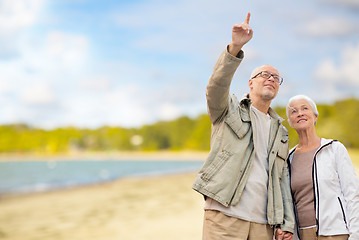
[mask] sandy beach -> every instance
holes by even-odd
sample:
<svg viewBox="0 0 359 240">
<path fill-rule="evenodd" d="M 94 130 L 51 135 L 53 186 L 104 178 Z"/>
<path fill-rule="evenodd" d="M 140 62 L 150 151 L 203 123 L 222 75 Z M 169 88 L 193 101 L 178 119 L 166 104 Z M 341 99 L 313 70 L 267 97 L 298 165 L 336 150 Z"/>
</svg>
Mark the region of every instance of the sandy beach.
<svg viewBox="0 0 359 240">
<path fill-rule="evenodd" d="M 13 197 L 0 197 L 0 239 L 13 240 L 87 240 L 91 239 L 102 240 L 137 240 L 141 239 L 152 240 L 188 240 L 201 238 L 203 211 L 203 198 L 190 188 L 196 174 L 194 173 L 146 178 L 134 178 L 124 179 L 109 183 L 98 185 L 30 195 Z"/>
<path fill-rule="evenodd" d="M 91 239 L 102 240 L 188 240 L 201 239 L 203 214 L 203 197 L 191 189 L 196 173 L 187 173 L 154 177 L 121 179 L 114 182 L 70 189 L 18 196 L 0 196 L 0 239 L 7 240 L 87 240 Z M 200 153 L 196 156 L 188 154 L 182 155 L 180 159 L 203 159 L 204 154 Z M 358 164 L 358 152 L 352 152 L 352 156 Z M 132 159 L 141 159 L 142 155 L 132 155 Z M 172 157 L 167 154 L 162 154 L 162 160 Z M 359 176 L 359 167 L 356 163 L 356 171 Z"/>
</svg>

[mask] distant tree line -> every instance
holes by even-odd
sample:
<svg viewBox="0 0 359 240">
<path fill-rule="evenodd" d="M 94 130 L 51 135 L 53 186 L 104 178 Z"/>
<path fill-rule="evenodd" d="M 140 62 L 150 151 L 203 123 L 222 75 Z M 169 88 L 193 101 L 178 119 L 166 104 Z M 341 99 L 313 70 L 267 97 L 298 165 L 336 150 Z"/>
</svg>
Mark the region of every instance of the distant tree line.
<svg viewBox="0 0 359 240">
<path fill-rule="evenodd" d="M 334 139 L 341 141 L 347 148 L 359 148 L 359 99 L 351 98 L 345 100 L 337 101 L 331 105 L 327 105 L 319 104 L 317 106 L 319 115 L 317 124 L 316 129 L 318 136 L 325 138 Z M 289 134 L 289 146 L 292 147 L 298 143 L 298 139 L 295 130 L 290 127 L 287 121 L 282 122 L 288 130 Z M 280 116 L 286 119 L 285 107 L 277 107 L 275 109 Z"/>
<path fill-rule="evenodd" d="M 161 121 L 151 125 L 147 125 L 137 128 L 132 128 L 112 127 L 106 126 L 96 129 L 84 129 L 73 127 L 60 128 L 52 130 L 47 130 L 36 128 L 23 124 L 18 124 L 4 125 L 0 126 L 0 153 L 39 153 L 52 154 L 91 151 L 150 151 L 167 150 L 178 151 L 185 150 L 208 151 L 210 147 L 211 124 L 207 114 L 202 114 L 193 119 L 184 116 L 172 121 Z M 336 102 L 332 105 L 318 105 L 319 117 L 316 130 L 319 136 L 327 138 L 333 138 L 341 141 L 349 148 L 359 148 L 359 103 L 358 99 L 352 98 Z M 292 148 L 298 141 L 295 131 L 285 121 L 283 122 L 289 131 L 290 140 L 289 144 Z M 282 118 L 286 119 L 285 107 L 276 107 L 275 109 Z"/>
</svg>

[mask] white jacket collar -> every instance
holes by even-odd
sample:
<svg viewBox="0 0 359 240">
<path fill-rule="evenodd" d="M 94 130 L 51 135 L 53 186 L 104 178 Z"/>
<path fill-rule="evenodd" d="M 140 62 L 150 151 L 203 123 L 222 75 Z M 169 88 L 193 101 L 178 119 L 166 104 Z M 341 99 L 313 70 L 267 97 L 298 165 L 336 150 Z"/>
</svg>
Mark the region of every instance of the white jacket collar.
<svg viewBox="0 0 359 240">
<path fill-rule="evenodd" d="M 333 142 L 333 139 L 329 139 L 321 138 L 321 145 L 317 151 L 320 150 L 323 146 L 332 142 Z M 296 146 L 292 148 L 289 152 L 288 158 L 291 163 L 293 156 L 293 154 L 297 146 L 296 144 Z"/>
</svg>

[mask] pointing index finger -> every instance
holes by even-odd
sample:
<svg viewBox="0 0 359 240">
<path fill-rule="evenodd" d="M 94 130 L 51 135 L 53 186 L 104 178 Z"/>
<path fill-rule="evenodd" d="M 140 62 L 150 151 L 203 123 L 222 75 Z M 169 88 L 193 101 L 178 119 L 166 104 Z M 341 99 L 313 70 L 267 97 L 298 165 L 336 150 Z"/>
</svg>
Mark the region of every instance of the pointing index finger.
<svg viewBox="0 0 359 240">
<path fill-rule="evenodd" d="M 250 13 L 248 12 L 247 16 L 244 22 L 244 23 L 249 24 L 250 17 Z"/>
</svg>

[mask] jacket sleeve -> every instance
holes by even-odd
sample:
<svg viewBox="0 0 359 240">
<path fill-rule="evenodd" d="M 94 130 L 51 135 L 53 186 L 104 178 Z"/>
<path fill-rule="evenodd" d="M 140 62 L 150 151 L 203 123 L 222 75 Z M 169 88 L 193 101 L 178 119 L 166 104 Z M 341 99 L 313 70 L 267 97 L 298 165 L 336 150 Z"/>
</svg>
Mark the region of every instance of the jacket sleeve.
<svg viewBox="0 0 359 240">
<path fill-rule="evenodd" d="M 339 142 L 336 142 L 335 155 L 336 165 L 339 177 L 341 187 L 347 206 L 346 212 L 347 214 L 347 222 L 349 229 L 350 236 L 349 240 L 359 240 L 359 181 L 347 150 L 343 144 Z"/>
<path fill-rule="evenodd" d="M 243 58 L 244 54 L 242 49 L 236 57 L 230 54 L 226 48 L 221 55 L 217 61 L 212 74 L 210 78 L 206 89 L 207 107 L 208 112 L 211 122 L 214 123 L 218 121 L 221 121 L 226 114 L 228 110 L 230 85 L 233 78 L 235 72 L 241 62 Z"/>
<path fill-rule="evenodd" d="M 281 185 L 281 190 L 283 202 L 284 213 L 284 217 L 283 224 L 279 227 L 284 231 L 294 233 L 295 218 L 294 211 L 294 207 L 290 188 L 289 175 L 289 173 L 287 161 L 285 161 L 285 165 L 283 168 L 282 178 Z"/>
</svg>

